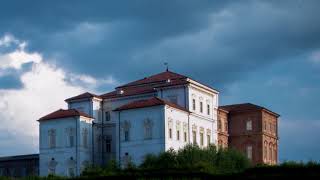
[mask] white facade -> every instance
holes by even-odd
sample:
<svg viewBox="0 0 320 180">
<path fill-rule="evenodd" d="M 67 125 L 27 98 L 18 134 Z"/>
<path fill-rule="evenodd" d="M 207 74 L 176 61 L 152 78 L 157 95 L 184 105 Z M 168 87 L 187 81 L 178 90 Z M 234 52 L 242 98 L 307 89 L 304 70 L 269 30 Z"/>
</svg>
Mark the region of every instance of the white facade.
<svg viewBox="0 0 320 180">
<path fill-rule="evenodd" d="M 92 119 L 84 117 L 69 117 L 67 118 L 44 121 L 40 122 L 40 137 L 39 135 L 40 155 L 39 168 L 40 176 L 45 176 L 52 173 L 64 176 L 71 176 L 79 174 L 84 167 L 91 163 L 91 158 L 92 151 L 91 133 Z"/>
<path fill-rule="evenodd" d="M 75 167 L 75 175 L 79 175 L 83 167 L 88 164 L 94 164 L 98 165 L 105 164 L 112 159 L 116 160 L 123 166 L 130 161 L 138 165 L 142 162 L 145 155 L 151 153 L 156 154 L 171 149 L 177 150 L 183 147 L 189 143 L 196 143 L 201 147 L 205 147 L 209 144 L 217 144 L 217 120 L 218 92 L 206 86 L 186 78 L 186 83 L 182 85 L 169 86 L 158 88 L 154 88 L 155 92 L 150 92 L 125 96 L 119 96 L 108 98 L 98 98 L 92 97 L 68 101 L 68 109 L 76 109 L 89 115 L 95 119 L 91 121 L 84 117 L 79 117 L 54 119 L 46 121 L 40 121 L 40 175 L 43 176 L 51 172 L 60 175 L 69 176 L 73 174 L 69 172 Z M 181 108 L 173 107 L 169 104 L 142 107 L 123 110 L 115 110 L 125 105 L 136 101 L 149 99 L 154 97 L 165 100 L 175 104 Z M 70 147 L 68 140 L 71 126 L 77 138 L 74 147 Z M 56 146 L 50 148 L 50 134 L 52 129 L 55 129 L 56 142 Z M 84 141 L 82 138 L 84 129 L 87 129 L 87 144 L 85 148 L 81 143 Z M 52 172 L 52 165 L 56 165 L 55 172 Z"/>
</svg>

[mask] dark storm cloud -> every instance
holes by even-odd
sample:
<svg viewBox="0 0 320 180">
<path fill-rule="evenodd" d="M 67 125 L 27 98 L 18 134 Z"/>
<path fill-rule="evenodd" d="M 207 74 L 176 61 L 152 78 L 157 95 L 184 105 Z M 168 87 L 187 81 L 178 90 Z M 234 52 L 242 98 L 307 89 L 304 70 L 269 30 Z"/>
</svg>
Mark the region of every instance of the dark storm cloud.
<svg viewBox="0 0 320 180">
<path fill-rule="evenodd" d="M 316 65 L 309 62 L 308 57 L 312 52 L 320 50 L 320 10 L 320 1 L 312 0 L 304 1 L 300 0 L 276 1 L 224 1 L 168 0 L 92 1 L 1 1 L 0 8 L 0 37 L 5 33 L 11 33 L 17 38 L 28 42 L 27 50 L 39 52 L 43 55 L 45 61 L 52 61 L 65 70 L 77 73 L 84 73 L 102 79 L 111 75 L 116 81 L 122 83 L 156 73 L 164 70 L 163 62 L 169 62 L 171 70 L 188 75 L 221 90 L 221 103 L 251 102 L 266 106 L 282 115 L 287 123 L 281 125 L 283 140 L 280 147 L 281 156 L 285 158 L 304 159 L 297 151 L 289 150 L 298 147 L 293 140 L 289 140 L 305 121 L 319 122 L 316 99 L 320 99 L 318 92 L 320 78 L 319 74 L 320 64 Z M 315 144 L 305 143 L 309 132 L 313 132 L 314 128 L 308 126 L 299 137 L 305 151 L 311 154 L 316 153 L 320 146 Z M 0 78 L 0 89 L 7 88 L 20 88 L 18 76 L 11 74 Z M 289 121 L 295 120 L 294 125 Z"/>
<path fill-rule="evenodd" d="M 31 4 L 24 2 L 17 3 L 10 1 L 0 8 L 1 32 L 12 32 L 19 37 L 29 40 L 30 49 L 43 52 L 45 57 L 56 57 L 60 65 L 81 73 L 87 73 L 97 76 L 113 75 L 121 81 L 126 81 L 163 70 L 163 62 L 168 61 L 173 69 L 221 88 L 224 83 L 234 81 L 247 75 L 247 71 L 265 67 L 275 61 L 313 50 L 320 45 L 320 36 L 315 35 L 320 31 L 320 24 L 317 20 L 320 14 L 317 8 L 319 4 L 316 0 L 305 3 L 301 1 L 252 1 L 239 2 L 203 1 L 98 1 L 94 3 L 87 1 L 78 2 L 72 1 L 54 1 L 50 2 L 38 1 Z M 208 74 L 217 77 L 213 82 Z M 128 78 L 128 74 L 132 74 L 131 79 Z M 201 43 L 196 41 L 201 38 Z"/>
</svg>

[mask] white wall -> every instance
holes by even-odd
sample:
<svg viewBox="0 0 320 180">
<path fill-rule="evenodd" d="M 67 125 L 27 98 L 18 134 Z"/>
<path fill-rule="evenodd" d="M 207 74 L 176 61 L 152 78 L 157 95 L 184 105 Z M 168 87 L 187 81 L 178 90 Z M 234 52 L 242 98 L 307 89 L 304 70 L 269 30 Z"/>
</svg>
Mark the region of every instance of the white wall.
<svg viewBox="0 0 320 180">
<path fill-rule="evenodd" d="M 56 174 L 63 176 L 68 176 L 68 162 L 71 157 L 77 162 L 76 174 L 80 174 L 81 167 L 83 162 L 86 161 L 91 162 L 91 120 L 87 118 L 71 117 L 67 118 L 56 119 L 52 120 L 40 121 L 39 129 L 40 133 L 40 148 L 39 152 L 40 156 L 39 163 L 39 168 L 40 176 L 47 176 L 49 167 L 48 164 L 52 158 L 58 163 L 55 170 Z M 56 148 L 49 148 L 49 136 L 48 132 L 53 128 L 56 132 Z M 66 130 L 66 128 L 74 128 L 74 147 L 70 147 L 68 141 L 69 135 Z M 82 131 L 83 127 L 88 129 L 88 147 L 86 148 L 83 147 Z M 78 156 L 77 152 L 78 150 Z"/>
<path fill-rule="evenodd" d="M 188 85 L 188 91 L 189 105 L 189 109 L 190 111 L 195 113 L 206 118 L 209 118 L 217 120 L 217 113 L 216 111 L 218 107 L 218 94 L 206 91 L 204 89 L 194 86 L 190 85 L 189 87 Z M 200 102 L 204 103 L 203 104 L 203 111 L 201 114 L 200 109 Z M 210 115 L 207 114 L 207 107 L 208 103 L 210 106 Z M 195 99 L 196 108 L 194 111 L 193 108 L 193 99 Z"/>
<path fill-rule="evenodd" d="M 164 106 L 156 106 L 152 107 L 142 108 L 138 109 L 126 110 L 120 112 L 120 125 L 126 121 L 130 123 L 129 137 L 129 141 L 127 142 L 124 141 L 124 132 L 122 126 L 120 135 L 121 143 L 120 151 L 121 159 L 125 158 L 125 153 L 128 153 L 132 160 L 136 164 L 140 164 L 143 159 L 145 155 L 150 153 L 157 154 L 165 150 L 164 143 Z M 152 131 L 152 139 L 145 139 L 144 132 L 144 120 L 149 119 L 153 122 Z"/>
<path fill-rule="evenodd" d="M 165 111 L 165 140 L 166 138 L 165 149 L 166 151 L 170 149 L 171 148 L 175 150 L 177 150 L 184 147 L 184 146 L 190 142 L 189 140 L 188 123 L 188 119 L 189 113 L 187 112 L 176 109 L 169 106 L 166 106 Z M 187 142 L 184 141 L 184 125 L 187 125 L 186 130 L 187 128 Z M 169 137 L 169 131 L 170 127 L 172 130 L 172 138 Z M 179 128 L 179 131 L 180 137 L 178 141 L 177 137 L 177 131 Z M 179 125 L 178 125 L 180 122 L 180 128 Z"/>
</svg>

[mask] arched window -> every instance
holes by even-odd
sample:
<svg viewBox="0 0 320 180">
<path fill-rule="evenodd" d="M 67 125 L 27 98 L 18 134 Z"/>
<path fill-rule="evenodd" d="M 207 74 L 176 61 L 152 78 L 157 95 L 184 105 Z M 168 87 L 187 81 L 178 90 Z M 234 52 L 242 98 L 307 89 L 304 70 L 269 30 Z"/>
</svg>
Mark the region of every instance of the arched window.
<svg viewBox="0 0 320 180">
<path fill-rule="evenodd" d="M 268 158 L 268 146 L 267 148 L 268 144 L 266 140 L 264 143 L 264 152 L 263 150 L 264 161 L 266 162 Z"/>
<path fill-rule="evenodd" d="M 275 143 L 273 146 L 273 159 L 274 163 L 277 163 L 277 148 Z"/>
<path fill-rule="evenodd" d="M 272 153 L 273 155 L 272 151 L 273 153 L 272 147 L 272 143 L 269 143 L 269 161 L 272 162 Z"/>
</svg>

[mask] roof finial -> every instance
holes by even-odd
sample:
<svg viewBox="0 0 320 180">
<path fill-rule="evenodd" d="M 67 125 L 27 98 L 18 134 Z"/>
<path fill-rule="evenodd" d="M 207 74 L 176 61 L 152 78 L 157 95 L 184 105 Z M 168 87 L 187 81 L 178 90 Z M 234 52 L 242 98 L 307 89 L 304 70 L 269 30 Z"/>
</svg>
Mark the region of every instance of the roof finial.
<svg viewBox="0 0 320 180">
<path fill-rule="evenodd" d="M 168 73 L 169 69 L 169 66 L 167 62 L 164 63 L 164 65 L 166 66 L 166 70 Z"/>
</svg>

